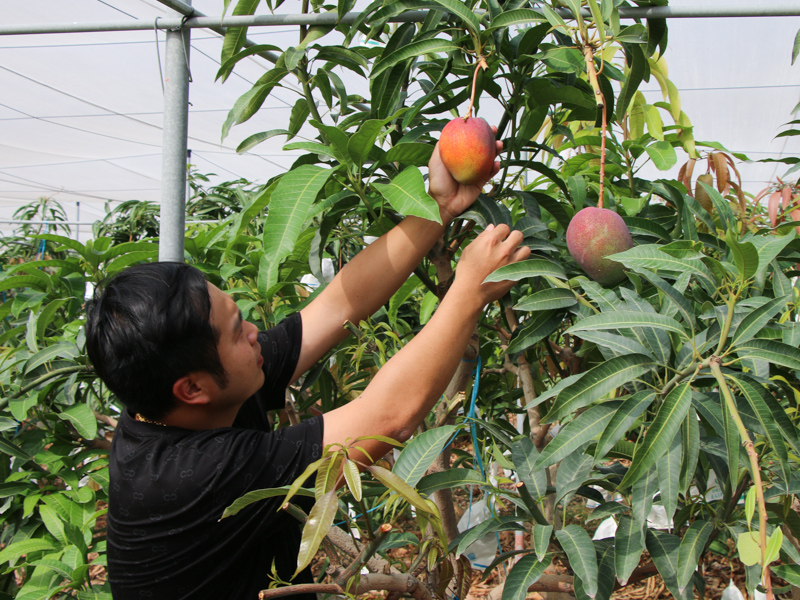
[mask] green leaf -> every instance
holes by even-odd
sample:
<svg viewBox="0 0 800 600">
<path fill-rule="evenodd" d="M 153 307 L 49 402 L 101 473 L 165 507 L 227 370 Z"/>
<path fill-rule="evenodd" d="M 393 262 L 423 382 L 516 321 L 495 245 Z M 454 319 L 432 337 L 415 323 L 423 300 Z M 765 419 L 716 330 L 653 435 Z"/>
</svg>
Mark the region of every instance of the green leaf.
<svg viewBox="0 0 800 600">
<path fill-rule="evenodd" d="M 236 64 L 243 59 L 256 54 L 272 52 L 281 52 L 280 48 L 276 46 L 268 44 L 258 44 L 242 50 L 238 52 L 223 62 L 220 67 L 215 77 L 215 81 L 221 79 L 223 83 L 226 81 Z M 226 52 L 223 41 L 223 53 Z"/>
<path fill-rule="evenodd" d="M 322 144 L 317 142 L 295 142 L 284 145 L 282 151 L 302 150 L 320 155 L 327 156 L 338 160 L 338 157 L 331 147 Z"/>
<path fill-rule="evenodd" d="M 645 149 L 649 156 L 658 170 L 665 171 L 671 169 L 677 162 L 677 155 L 672 145 L 666 141 L 661 141 L 648 145 Z"/>
<path fill-rule="evenodd" d="M 436 458 L 441 452 L 448 441 L 457 431 L 459 427 L 449 425 L 431 429 L 415 436 L 401 452 L 392 470 L 394 474 L 401 478 L 410 486 L 416 486 L 417 484 L 433 463 Z"/>
<path fill-rule="evenodd" d="M 551 311 L 542 311 L 534 314 L 531 318 L 526 320 L 521 326 L 515 330 L 507 350 L 509 354 L 520 352 L 532 346 L 548 336 L 560 326 L 562 321 L 562 317 L 559 312 Z"/>
<path fill-rule="evenodd" d="M 398 162 L 402 164 L 418 166 L 424 166 L 428 164 L 434 148 L 431 144 L 419 142 L 408 142 L 401 143 L 389 149 L 381 162 L 386 163 Z"/>
<path fill-rule="evenodd" d="M 550 525 L 544 525 L 534 522 L 531 537 L 533 542 L 533 546 L 539 561 L 543 561 L 547 553 L 554 528 Z"/>
<path fill-rule="evenodd" d="M 627 355 L 614 358 L 596 366 L 585 373 L 581 378 L 564 389 L 559 393 L 551 409 L 543 419 L 545 423 L 558 421 L 576 410 L 599 400 L 612 391 L 642 375 L 651 369 L 653 364 L 651 359 L 643 355 Z"/>
<path fill-rule="evenodd" d="M 659 246 L 652 244 L 638 246 L 624 252 L 611 255 L 607 258 L 621 263 L 625 266 L 634 270 L 640 266 L 657 272 L 670 271 L 678 274 L 689 272 L 700 281 L 708 292 L 713 294 L 716 290 L 716 283 L 711 274 L 702 262 L 680 259 L 660 250 Z"/>
<path fill-rule="evenodd" d="M 611 449 L 632 426 L 653 401 L 656 393 L 649 391 L 641 391 L 627 397 L 613 416 L 599 440 L 595 452 L 595 461 L 602 460 Z"/>
<path fill-rule="evenodd" d="M 674 287 L 656 274 L 644 268 L 636 268 L 636 271 L 641 274 L 649 281 L 665 294 L 665 295 L 678 310 L 686 323 L 694 329 L 696 326 L 694 311 L 692 304 Z"/>
<path fill-rule="evenodd" d="M 562 17 L 547 4 L 542 4 L 540 8 L 541 8 L 544 15 L 547 20 L 554 28 L 559 30 L 563 33 L 569 35 L 570 33 L 570 29 Z"/>
<path fill-rule="evenodd" d="M 297 100 L 291 111 L 288 128 L 290 133 L 287 139 L 290 139 L 295 136 L 306 122 L 310 114 L 310 107 L 308 101 L 303 98 Z"/>
<path fill-rule="evenodd" d="M 431 506 L 408 484 L 402 479 L 390 471 L 377 465 L 371 465 L 367 468 L 373 475 L 391 491 L 397 494 L 418 510 L 428 513 L 432 511 Z"/>
<path fill-rule="evenodd" d="M 375 65 L 370 76 L 372 80 L 385 71 L 404 61 L 423 54 L 447 53 L 459 50 L 459 46 L 453 42 L 442 39 L 436 38 L 413 42 L 392 53 L 386 57 L 382 57 Z M 458 5 L 464 7 L 463 3 Z"/>
<path fill-rule="evenodd" d="M 681 431 L 682 437 L 682 455 L 681 470 L 679 480 L 680 493 L 686 495 L 693 481 L 699 459 L 700 445 L 700 436 L 698 419 L 696 411 L 691 407 L 688 412 Z"/>
<path fill-rule="evenodd" d="M 539 560 L 535 555 L 527 555 L 520 559 L 513 567 L 509 573 L 504 585 L 502 593 L 502 600 L 525 600 L 528 588 L 539 579 L 551 562 L 551 560 Z"/>
<path fill-rule="evenodd" d="M 491 518 L 481 522 L 477 525 L 468 530 L 460 537 L 458 545 L 455 552 L 456 556 L 464 554 L 468 547 L 488 534 L 500 531 L 504 531 L 513 530 L 517 531 L 524 530 L 517 517 L 513 516 L 502 516 Z"/>
<path fill-rule="evenodd" d="M 646 529 L 646 546 L 659 573 L 673 596 L 677 598 L 683 598 L 677 587 L 677 557 L 680 541 L 678 537 L 658 530 Z"/>
<path fill-rule="evenodd" d="M 690 385 L 687 381 L 674 388 L 668 395 L 660 407 L 652 424 L 649 428 L 643 442 L 637 447 L 632 463 L 619 486 L 619 489 L 624 489 L 636 481 L 650 469 L 667 451 L 673 439 L 677 435 L 682 422 L 691 406 L 692 394 Z"/>
<path fill-rule="evenodd" d="M 356 502 L 360 502 L 362 498 L 362 488 L 360 475 L 357 465 L 351 459 L 346 459 L 343 464 L 343 472 L 348 488 L 356 501 Z"/>
<path fill-rule="evenodd" d="M 313 165 L 303 165 L 284 174 L 272 195 L 263 234 L 264 253 L 261 260 L 258 282 L 259 291 L 264 294 L 277 283 L 278 264 L 292 252 L 296 240 L 304 224 L 310 207 L 331 174 L 332 170 Z"/>
<path fill-rule="evenodd" d="M 610 350 L 616 355 L 635 354 L 642 354 L 650 358 L 655 362 L 655 358 L 649 349 L 637 340 L 624 336 L 603 332 L 581 332 L 580 338 L 585 341 L 594 343 Z"/>
<path fill-rule="evenodd" d="M 627 47 L 630 54 L 630 69 L 626 79 L 622 86 L 617 103 L 617 111 L 616 120 L 621 121 L 627 111 L 635 93 L 645 76 L 647 68 L 647 58 L 639 45 L 632 45 Z"/>
<path fill-rule="evenodd" d="M 97 435 L 97 422 L 93 412 L 86 404 L 76 404 L 60 413 L 60 419 L 69 421 L 75 428 L 80 436 L 85 440 L 89 441 L 94 440 Z"/>
<path fill-rule="evenodd" d="M 545 21 L 546 19 L 543 14 L 535 10 L 526 8 L 517 8 L 519 9 L 507 10 L 491 20 L 490 26 L 486 28 L 485 32 L 489 32 L 504 28 L 508 28 L 520 25 L 528 25 L 529 23 Z"/>
<path fill-rule="evenodd" d="M 37 352 L 27 360 L 23 369 L 23 373 L 28 374 L 32 372 L 39 367 L 58 358 L 71 359 L 77 358 L 81 353 L 73 342 L 62 341 L 48 346 Z"/>
<path fill-rule="evenodd" d="M 416 216 L 441 223 L 438 205 L 427 193 L 422 175 L 417 167 L 410 166 L 405 169 L 388 184 L 373 183 L 374 187 L 389 203 L 394 209 L 402 214 Z"/>
<path fill-rule="evenodd" d="M 726 236 L 726 241 L 732 257 L 742 280 L 746 280 L 755 275 L 759 270 L 759 255 L 755 246 L 749 242 L 740 242 L 737 238 L 734 229 L 728 229 Z"/>
<path fill-rule="evenodd" d="M 618 400 L 604 403 L 590 408 L 578 416 L 561 429 L 556 437 L 549 442 L 542 451 L 533 466 L 534 470 L 542 470 L 561 460 L 602 433 L 623 402 Z"/>
<path fill-rule="evenodd" d="M 514 310 L 535 312 L 546 310 L 554 310 L 562 308 L 566 308 L 577 304 L 577 299 L 573 291 L 561 288 L 549 288 L 535 293 L 523 299 L 514 306 Z"/>
<path fill-rule="evenodd" d="M 341 164 L 352 165 L 352 161 L 348 149 L 349 143 L 349 139 L 346 133 L 337 127 L 324 124 L 312 119 L 308 122 L 320 131 L 326 137 L 330 143 L 330 148 L 334 155 Z"/>
<path fill-rule="evenodd" d="M 737 539 L 737 548 L 740 560 L 747 566 L 761 565 L 761 557 L 760 534 L 758 530 L 742 532 Z"/>
<path fill-rule="evenodd" d="M 519 481 L 523 483 L 532 498 L 537 502 L 547 494 L 547 474 L 542 470 L 534 469 L 534 465 L 537 459 L 539 454 L 530 438 L 524 437 L 514 441 L 512 445 L 512 458 Z"/>
<path fill-rule="evenodd" d="M 367 120 L 360 126 L 358 130 L 350 139 L 348 145 L 348 152 L 356 165 L 359 166 L 364 164 L 373 148 L 376 140 L 381 131 L 385 125 L 385 121 L 381 120 Z"/>
<path fill-rule="evenodd" d="M 670 317 L 656 313 L 649 313 L 631 310 L 622 310 L 609 313 L 603 313 L 591 315 L 584 318 L 566 332 L 576 334 L 583 331 L 588 331 L 624 329 L 635 329 L 643 327 L 651 327 L 676 333 L 689 340 L 687 332 L 679 322 Z"/>
<path fill-rule="evenodd" d="M 0 552 L 0 563 L 5 564 L 13 565 L 20 556 L 31 554 L 37 552 L 55 550 L 56 546 L 50 541 L 43 538 L 36 538 L 32 539 L 25 539 L 11 543 Z"/>
<path fill-rule="evenodd" d="M 581 580 L 588 595 L 593 599 L 597 592 L 598 572 L 598 567 L 595 547 L 587 532 L 580 525 L 571 524 L 555 532 L 556 537 L 566 554 L 572 569 Z"/>
<path fill-rule="evenodd" d="M 547 259 L 534 258 L 506 265 L 496 270 L 487 277 L 484 282 L 515 281 L 542 276 L 549 276 L 561 279 L 567 279 L 566 275 L 560 265 Z"/>
<path fill-rule="evenodd" d="M 462 486 L 471 485 L 481 486 L 486 484 L 485 479 L 475 470 L 460 468 L 453 468 L 440 472 L 432 473 L 421 478 L 416 486 L 417 490 L 422 494 L 429 496 L 436 491 L 443 489 L 449 489 Z"/>
<path fill-rule="evenodd" d="M 615 535 L 615 566 L 616 576 L 621 586 L 625 586 L 634 569 L 638 566 L 644 546 L 644 534 L 641 524 L 637 524 L 630 515 L 621 515 L 618 525 Z"/>
<path fill-rule="evenodd" d="M 784 481 L 790 481 L 790 468 L 786 442 L 787 440 L 797 452 L 798 442 L 794 425 L 778 401 L 760 383 L 752 381 L 742 375 L 730 377 L 736 384 L 753 410 L 763 429 L 764 433 L 777 457 Z"/>
<path fill-rule="evenodd" d="M 58 310 L 69 301 L 67 298 L 57 298 L 46 305 L 42 310 L 38 318 L 36 334 L 39 341 L 45 342 L 44 338 L 48 327 L 53 321 Z"/>
<path fill-rule="evenodd" d="M 702 520 L 696 520 L 691 525 L 683 536 L 678 549 L 676 575 L 678 588 L 682 594 L 689 584 L 693 575 L 697 569 L 700 558 L 705 548 L 707 542 L 714 529 L 713 523 Z"/>
<path fill-rule="evenodd" d="M 225 139 L 233 125 L 242 123 L 250 119 L 261 107 L 273 88 L 278 85 L 283 77 L 288 74 L 287 69 L 276 67 L 260 78 L 259 82 L 248 91 L 237 99 L 227 116 L 222 128 L 221 138 Z M 234 28 L 229 28 L 229 31 Z"/>
<path fill-rule="evenodd" d="M 42 277 L 34 275 L 22 275 L 20 276 L 16 276 L 8 277 L 0 282 L 0 291 L 4 291 L 14 289 L 22 289 L 30 287 L 39 291 L 46 292 L 48 289 L 49 280 L 45 279 L 43 281 Z"/>
<path fill-rule="evenodd" d="M 225 509 L 220 519 L 222 519 L 233 516 L 252 503 L 269 498 L 280 496 L 286 496 L 290 490 L 290 486 L 284 486 L 279 488 L 273 488 L 253 490 L 236 499 L 232 504 Z M 300 486 L 295 495 L 314 498 L 314 493 L 310 490 Z"/>
<path fill-rule="evenodd" d="M 738 346 L 736 350 L 740 357 L 758 358 L 794 370 L 800 370 L 800 350 L 794 347 L 773 340 L 765 339 L 753 339 Z"/>
<path fill-rule="evenodd" d="M 755 511 L 756 507 L 757 493 L 757 489 L 755 486 L 751 486 L 746 495 L 745 505 L 746 524 L 749 530 Z"/>
<path fill-rule="evenodd" d="M 303 529 L 297 561 L 297 569 L 292 577 L 293 579 L 311 563 L 321 543 L 331 527 L 338 508 L 338 501 L 337 492 L 335 489 L 328 492 L 317 501 L 311 511 Z"/>
<path fill-rule="evenodd" d="M 232 57 L 244 46 L 247 36 L 247 27 L 228 27 L 225 33 L 221 55 L 221 62 L 223 65 Z M 239 0 L 236 5 L 232 14 L 234 16 L 240 16 L 253 15 L 260 0 Z"/>
<path fill-rule="evenodd" d="M 779 565 L 773 565 L 769 568 L 773 574 L 789 583 L 791 585 L 795 587 L 800 587 L 800 565 L 792 564 L 783 564 Z"/>
<path fill-rule="evenodd" d="M 674 516 L 678 500 L 680 480 L 680 472 L 682 461 L 681 436 L 676 436 L 672 441 L 664 457 L 656 463 L 656 469 L 658 478 L 661 501 L 666 513 L 667 519 L 671 522 Z"/>
<path fill-rule="evenodd" d="M 431 0 L 432 4 L 437 4 L 459 18 L 467 30 L 476 37 L 480 27 L 480 19 L 466 4 L 457 0 Z"/>
<path fill-rule="evenodd" d="M 735 349 L 739 345 L 749 341 L 759 333 L 767 324 L 776 313 L 786 306 L 787 302 L 792 298 L 789 296 L 784 296 L 772 300 L 750 312 L 739 324 L 734 333 L 731 342 L 731 348 Z"/>
<path fill-rule="evenodd" d="M 1 436 L 0 437 L 0 452 L 26 461 L 32 461 L 33 457 L 31 456 L 20 447 Z"/>
</svg>

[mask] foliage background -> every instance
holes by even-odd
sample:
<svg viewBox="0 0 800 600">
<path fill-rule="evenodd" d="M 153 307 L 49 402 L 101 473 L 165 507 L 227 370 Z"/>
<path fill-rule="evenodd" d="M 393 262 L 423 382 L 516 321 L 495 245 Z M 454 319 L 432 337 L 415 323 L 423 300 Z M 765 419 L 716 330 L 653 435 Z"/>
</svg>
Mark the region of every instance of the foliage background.
<svg viewBox="0 0 800 600">
<path fill-rule="evenodd" d="M 502 594 L 520 598 L 555 559 L 570 567 L 575 596 L 608 597 L 616 580 L 627 582 L 647 550 L 674 596 L 687 597 L 704 585 L 694 568 L 703 552 L 729 553 L 749 530 L 770 534 L 780 576 L 798 583 L 797 516 L 793 509 L 798 451 L 796 430 L 800 332 L 796 325 L 798 244 L 792 220 L 793 191 L 774 219 L 737 187 L 736 171 L 719 145 L 698 145 L 657 54 L 666 48 L 666 23 L 651 21 L 625 28 L 615 21 L 616 2 L 598 2 L 590 21 L 610 38 L 595 50 L 610 125 L 605 170 L 605 205 L 622 213 L 638 245 L 617 258 L 630 269 L 625 282 L 606 290 L 585 277 L 566 251 L 563 235 L 573 213 L 598 201 L 600 117 L 577 42 L 585 41 L 577 20 L 538 2 L 534 10 L 523 2 L 487 3 L 483 19 L 457 1 L 406 1 L 372 5 L 358 26 L 380 45 L 366 44 L 350 25 L 339 28 L 354 44 L 326 44 L 327 28 L 300 28 L 297 46 L 283 50 L 278 64 L 232 107 L 228 125 L 255 118 L 265 97 L 287 77 L 302 87 L 286 130 L 266 130 L 241 146 L 281 135 L 288 150 L 307 151 L 287 174 L 257 188 L 241 180 L 206 190 L 195 174 L 189 213 L 213 221 L 187 231 L 185 258 L 234 295 L 245 317 L 267 328 L 309 300 L 297 283 L 304 274 L 322 277 L 323 258 L 340 268 L 363 244 L 364 237 L 382 233 L 402 214 L 431 214 L 422 173 L 438 129 L 467 103 L 474 68 L 466 52 L 491 48 L 488 71 L 478 76 L 479 98 L 493 98 L 507 110 L 498 126 L 506 145 L 505 168 L 475 206 L 450 228 L 445 238 L 390 303 L 306 378 L 294 394 L 299 413 L 316 403 L 325 411 L 347 401 L 432 313 L 452 274 L 452 261 L 469 238 L 488 224 L 504 222 L 525 231 L 534 258 L 499 275 L 520 281 L 510 297 L 488 309 L 464 360 L 481 363 L 479 391 L 470 379 L 471 367 L 462 368 L 426 429 L 403 453 L 391 475 L 377 468 L 364 484 L 352 471 L 342 492 L 332 489 L 330 474 L 342 453 L 318 465 L 317 514 L 323 524 L 306 528 L 315 551 L 332 521 L 344 518 L 370 541 L 369 550 L 335 570 L 337 586 L 370 584 L 355 568 L 391 545 L 376 526 L 413 505 L 420 530 L 436 533 L 416 540 L 421 589 L 464 585 L 466 565 L 456 558 L 474 539 L 503 530 L 530 531 L 533 545 L 522 550 Z M 107 598 L 107 587 L 92 582 L 92 567 L 103 563 L 102 515 L 107 481 L 105 462 L 115 403 L 87 366 L 80 327 L 82 302 L 88 286 L 136 261 L 155 260 L 154 205 L 132 202 L 96 228 L 97 238 L 84 245 L 56 232 L 24 231 L 4 244 L 2 321 L 3 451 L 9 457 L 2 484 L 4 593 L 15 598 L 45 598 L 57 593 Z M 448 489 L 473 484 L 515 515 L 497 516 L 459 535 Z M 592 541 L 582 528 L 564 524 L 567 503 L 575 497 L 598 501 L 593 518 L 615 515 L 619 526 L 614 540 Z M 665 170 L 678 163 L 678 151 L 701 161 L 679 180 L 644 180 L 636 170 L 648 160 Z M 674 522 L 669 534 L 648 526 L 646 518 L 655 499 Z M 233 30 L 223 51 L 222 78 L 244 56 Z M 430 9 L 421 24 L 386 25 L 386 19 L 404 9 Z M 663 102 L 650 104 L 636 90 L 649 77 L 666 90 Z M 486 477 L 490 461 L 515 474 L 520 485 Z M 758 583 L 761 539 L 755 538 L 755 559 L 748 573 L 750 590 Z M 471 441 L 474 455 L 446 445 L 456 431 Z M 753 440 L 760 460 L 755 469 L 741 446 L 743 433 Z M 764 479 L 768 500 L 756 509 L 753 479 Z M 716 187 L 695 187 L 696 175 L 707 164 Z M 345 2 L 334 8 L 308 2 L 306 11 L 348 11 Z M 315 140 L 297 136 L 305 122 L 315 127 Z M 623 493 L 623 503 L 609 502 L 598 490 Z M 712 473 L 722 497 L 707 494 Z M 244 1 L 229 10 L 246 13 L 255 3 Z M 29 211 L 59 211 L 43 201 Z M 359 79 L 355 95 L 342 74 Z M 556 420 L 562 427 L 556 438 L 549 435 Z M 565 2 L 575 16 L 579 2 Z"/>
</svg>

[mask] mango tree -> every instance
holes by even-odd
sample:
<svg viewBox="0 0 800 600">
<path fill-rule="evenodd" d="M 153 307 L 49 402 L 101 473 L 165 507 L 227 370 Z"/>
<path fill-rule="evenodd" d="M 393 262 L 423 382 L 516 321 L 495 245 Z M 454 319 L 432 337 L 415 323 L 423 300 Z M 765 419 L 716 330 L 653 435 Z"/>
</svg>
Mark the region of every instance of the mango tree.
<svg viewBox="0 0 800 600">
<path fill-rule="evenodd" d="M 459 371 L 426 428 L 400 454 L 393 471 L 377 465 L 362 482 L 346 448 L 335 448 L 315 467 L 317 504 L 308 519 L 298 567 L 308 564 L 338 519 L 359 531 L 364 542 L 342 544 L 347 561 L 331 568 L 321 591 L 391 589 L 414 574 L 413 595 L 425 598 L 452 585 L 459 596 L 469 587 L 463 553 L 478 538 L 508 529 L 531 532 L 532 546 L 501 552 L 492 566 L 513 563 L 502 596 L 524 597 L 526 590 L 571 590 L 577 597 L 608 597 L 613 589 L 658 572 L 675 597 L 688 597 L 705 586 L 696 566 L 706 553 L 738 554 L 747 566 L 750 591 L 760 584 L 771 595 L 769 563 L 787 581 L 800 584 L 793 495 L 799 443 L 795 427 L 799 361 L 794 272 L 798 246 L 792 226 L 763 226 L 759 206 L 738 187 L 686 186 L 693 176 L 647 181 L 637 175 L 647 161 L 665 172 L 677 164 L 679 150 L 693 163 L 725 149 L 698 145 L 666 68 L 667 23 L 657 19 L 622 23 L 620 1 L 511 2 L 440 0 L 374 1 L 354 18 L 345 18 L 354 3 L 303 2 L 303 13 L 338 15 L 337 25 L 300 27 L 297 46 L 281 49 L 244 45 L 246 29 L 229 29 L 223 52 L 222 79 L 244 57 L 263 50 L 279 51 L 275 65 L 233 106 L 224 130 L 253 118 L 273 88 L 292 82 L 300 89 L 287 130 L 266 130 L 241 142 L 242 152 L 267 139 L 283 137 L 285 150 L 305 151 L 287 173 L 271 182 L 257 282 L 258 292 L 269 298 L 293 285 L 300 257 L 319 280 L 324 257 L 341 265 L 343 236 L 377 235 L 404 214 L 437 218 L 421 172 L 445 124 L 500 106 L 496 136 L 506 144 L 502 170 L 469 212 L 460 217 L 382 315 L 355 328 L 354 370 L 342 369 L 343 350 L 295 391 L 300 405 L 345 401 L 407 336 L 423 324 L 447 288 L 460 247 L 489 223 L 505 223 L 523 231 L 534 257 L 492 275 L 520 282 L 509 296 L 487 310 Z M 597 246 L 621 267 L 622 279 L 593 281 L 568 252 L 566 232 L 574 215 L 586 207 L 613 211 L 632 242 L 621 248 Z M 463 533 L 457 530 L 451 489 L 476 483 L 495 508 L 494 516 Z M 564 522 L 568 505 L 578 497 L 595 501 L 590 520 L 614 517 L 615 537 L 593 541 L 584 528 Z M 387 547 L 412 542 L 417 559 L 388 579 L 383 575 Z M 415 509 L 421 537 L 391 533 L 391 520 L 403 502 Z M 638 87 L 655 78 L 664 100 L 649 104 Z M 655 502 L 668 517 L 668 531 L 658 530 L 647 520 Z M 569 568 L 567 580 L 545 574 L 554 562 Z M 463 434 L 472 451 L 452 450 L 452 437 Z M 257 3 L 240 0 L 233 14 L 251 14 Z M 491 477 L 484 464 L 498 464 L 507 477 Z M 520 430 L 508 421 L 511 412 L 527 416 Z M 333 485 L 341 468 L 347 483 L 340 493 Z M 576 247 L 597 241 L 585 230 Z M 283 595 L 297 590 L 279 587 L 267 594 Z M 419 19 L 394 19 L 414 9 Z M 420 312 L 403 310 L 414 299 Z M 643 565 L 646 550 L 656 569 Z M 341 553 L 328 544 L 328 558 Z"/>
</svg>

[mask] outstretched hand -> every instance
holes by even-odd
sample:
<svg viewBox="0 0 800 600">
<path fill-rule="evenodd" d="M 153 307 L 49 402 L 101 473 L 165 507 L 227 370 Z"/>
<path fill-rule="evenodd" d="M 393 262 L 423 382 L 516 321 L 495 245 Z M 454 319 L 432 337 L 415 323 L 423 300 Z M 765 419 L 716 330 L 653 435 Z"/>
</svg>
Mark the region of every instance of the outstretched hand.
<svg viewBox="0 0 800 600">
<path fill-rule="evenodd" d="M 455 180 L 442 162 L 439 152 L 439 145 L 437 142 L 429 163 L 429 194 L 439 205 L 441 218 L 445 224 L 468 209 L 477 198 L 486 182 L 500 170 L 500 161 L 495 161 L 491 174 L 485 181 L 472 185 L 462 184 Z M 496 154 L 502 153 L 503 145 L 502 141 L 496 141 Z M 492 130 L 496 134 L 497 128 L 493 126 Z"/>
<path fill-rule="evenodd" d="M 512 288 L 516 282 L 510 280 L 488 283 L 484 283 L 485 278 L 499 268 L 528 258 L 531 252 L 530 247 L 521 245 L 524 237 L 521 231 L 510 229 L 505 223 L 495 226 L 490 224 L 463 251 L 456 270 L 454 286 L 459 286 L 464 292 L 473 294 L 485 304 L 500 298 Z"/>
</svg>

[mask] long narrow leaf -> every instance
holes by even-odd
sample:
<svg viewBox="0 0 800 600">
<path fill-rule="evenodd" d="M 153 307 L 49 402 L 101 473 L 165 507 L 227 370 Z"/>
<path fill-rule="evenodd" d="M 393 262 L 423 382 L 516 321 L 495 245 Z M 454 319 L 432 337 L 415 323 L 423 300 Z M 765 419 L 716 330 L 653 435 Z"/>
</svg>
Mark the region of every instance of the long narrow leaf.
<svg viewBox="0 0 800 600">
<path fill-rule="evenodd" d="M 546 259 L 535 258 L 506 265 L 496 270 L 485 279 L 485 282 L 512 281 L 518 281 L 535 277 L 548 276 L 566 280 L 566 275 L 563 269 L 556 263 Z"/>
<path fill-rule="evenodd" d="M 331 490 L 318 500 L 310 512 L 309 517 L 304 526 L 297 560 L 297 568 L 293 576 L 295 577 L 311 563 L 322 541 L 325 537 L 333 523 L 334 518 L 338 509 L 338 499 L 336 490 Z"/>
<path fill-rule="evenodd" d="M 542 470 L 559 461 L 602 433 L 623 402 L 618 400 L 608 402 L 592 407 L 581 414 L 560 430 L 557 436 L 546 445 L 533 466 L 533 470 Z"/>
<path fill-rule="evenodd" d="M 615 564 L 616 576 L 621 586 L 625 586 L 634 569 L 638 566 L 644 546 L 644 533 L 641 525 L 635 522 L 631 515 L 621 515 L 615 535 Z"/>
<path fill-rule="evenodd" d="M 735 349 L 739 345 L 750 340 L 763 329 L 773 316 L 790 300 L 791 296 L 783 296 L 785 297 L 776 298 L 755 309 L 744 318 L 735 330 L 731 343 L 731 347 Z"/>
<path fill-rule="evenodd" d="M 414 42 L 392 53 L 388 56 L 380 60 L 375 66 L 370 76 L 373 79 L 385 71 L 406 60 L 425 54 L 447 53 L 455 51 L 459 49 L 458 45 L 453 42 L 437 38 Z"/>
<path fill-rule="evenodd" d="M 643 355 L 629 355 L 614 358 L 595 367 L 586 373 L 577 381 L 569 386 L 559 393 L 550 411 L 544 418 L 543 422 L 553 422 L 561 419 L 576 410 L 592 403 L 602 398 L 608 393 L 642 375 L 652 368 L 653 364 L 651 359 Z"/>
<path fill-rule="evenodd" d="M 531 554 L 523 557 L 514 565 L 505 582 L 502 594 L 502 600 L 526 600 L 528 588 L 539 579 L 551 562 L 551 560 L 539 560 L 536 556 Z"/>
<path fill-rule="evenodd" d="M 688 340 L 689 336 L 686 331 L 680 323 L 670 317 L 656 313 L 646 313 L 629 310 L 624 310 L 611 313 L 603 313 L 587 316 L 566 332 L 576 334 L 582 331 L 601 331 L 619 329 L 632 329 L 644 327 L 649 327 L 677 333 Z"/>
<path fill-rule="evenodd" d="M 416 486 L 436 458 L 441 452 L 447 442 L 457 430 L 457 426 L 444 426 L 426 431 L 414 437 L 401 452 L 393 468 L 393 473 L 402 479 L 411 486 Z"/>
<path fill-rule="evenodd" d="M 562 529 L 556 531 L 556 537 L 566 553 L 572 569 L 582 582 L 587 594 L 593 599 L 597 592 L 598 567 L 595 547 L 587 532 L 580 525 L 571 524 Z"/>
<path fill-rule="evenodd" d="M 272 195 L 270 208 L 264 228 L 263 238 L 264 252 L 260 269 L 258 285 L 260 291 L 264 293 L 277 282 L 277 272 L 280 261 L 290 254 L 305 221 L 309 209 L 333 170 L 311 165 L 303 165 L 284 175 Z"/>
<path fill-rule="evenodd" d="M 759 338 L 751 340 L 738 346 L 736 350 L 741 357 L 749 357 L 764 360 L 794 370 L 800 370 L 800 350 L 786 344 L 772 340 Z"/>
<path fill-rule="evenodd" d="M 679 546 L 677 554 L 677 564 L 676 575 L 678 588 L 682 594 L 690 582 L 693 575 L 697 569 L 700 558 L 707 542 L 714 529 L 712 522 L 701 520 L 697 520 L 691 524 L 688 530 L 684 534 Z"/>
<path fill-rule="evenodd" d="M 655 392 L 643 391 L 627 397 L 620 408 L 616 411 L 599 440 L 595 452 L 595 461 L 602 460 L 611 449 L 631 427 L 634 423 L 650 405 L 655 397 Z"/>
<path fill-rule="evenodd" d="M 692 392 L 689 382 L 685 382 L 672 390 L 667 396 L 660 408 L 642 443 L 637 449 L 631 465 L 619 487 L 623 489 L 636 481 L 654 465 L 667 451 L 673 439 L 677 435 L 682 422 L 691 406 Z"/>
</svg>

